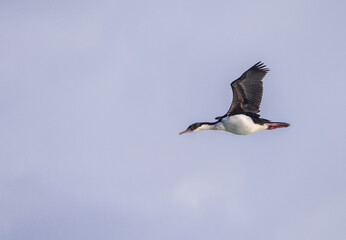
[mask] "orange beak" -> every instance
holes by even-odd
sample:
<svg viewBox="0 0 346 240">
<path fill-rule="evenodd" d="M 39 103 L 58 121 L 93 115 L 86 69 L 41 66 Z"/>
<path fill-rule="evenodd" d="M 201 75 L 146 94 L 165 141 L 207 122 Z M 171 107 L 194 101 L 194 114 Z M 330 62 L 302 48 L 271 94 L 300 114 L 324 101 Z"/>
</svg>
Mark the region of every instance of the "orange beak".
<svg viewBox="0 0 346 240">
<path fill-rule="evenodd" d="M 190 130 L 186 130 L 184 131 L 179 133 L 179 135 L 185 134 L 186 133 L 193 132 Z"/>
</svg>

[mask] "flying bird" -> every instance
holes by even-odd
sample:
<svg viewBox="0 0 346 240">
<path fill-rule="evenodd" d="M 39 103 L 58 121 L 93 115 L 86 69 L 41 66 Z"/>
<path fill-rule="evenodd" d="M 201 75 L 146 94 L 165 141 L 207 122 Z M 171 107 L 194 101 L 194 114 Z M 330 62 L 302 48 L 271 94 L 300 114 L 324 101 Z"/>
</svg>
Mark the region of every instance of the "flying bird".
<svg viewBox="0 0 346 240">
<path fill-rule="evenodd" d="M 179 135 L 186 133 L 199 131 L 200 130 L 222 130 L 240 135 L 245 135 L 267 130 L 271 130 L 290 126 L 290 123 L 280 122 L 272 122 L 266 119 L 260 118 L 259 111 L 263 93 L 263 84 L 262 80 L 269 70 L 262 62 L 258 62 L 244 73 L 237 79 L 231 83 L 233 94 L 233 99 L 229 109 L 225 115 L 215 118 L 218 121 L 212 122 L 198 122 L 191 125 L 184 131 L 179 133 Z"/>
</svg>

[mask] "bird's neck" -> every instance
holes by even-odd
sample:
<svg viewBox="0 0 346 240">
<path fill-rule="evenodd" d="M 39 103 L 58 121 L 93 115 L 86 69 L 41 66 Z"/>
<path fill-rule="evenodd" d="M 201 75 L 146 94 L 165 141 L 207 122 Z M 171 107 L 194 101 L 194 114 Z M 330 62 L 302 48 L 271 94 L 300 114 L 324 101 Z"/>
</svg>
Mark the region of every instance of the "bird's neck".
<svg viewBox="0 0 346 240">
<path fill-rule="evenodd" d="M 198 130 L 224 130 L 224 126 L 223 126 L 222 122 L 218 121 L 216 122 L 203 122 L 201 126 L 200 126 Z"/>
</svg>

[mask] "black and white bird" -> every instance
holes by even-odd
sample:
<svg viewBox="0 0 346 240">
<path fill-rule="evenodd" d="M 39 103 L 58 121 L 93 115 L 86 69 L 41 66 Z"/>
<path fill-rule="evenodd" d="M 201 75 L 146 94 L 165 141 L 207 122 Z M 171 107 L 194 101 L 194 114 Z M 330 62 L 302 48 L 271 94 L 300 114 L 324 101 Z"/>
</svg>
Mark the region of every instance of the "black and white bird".
<svg viewBox="0 0 346 240">
<path fill-rule="evenodd" d="M 184 131 L 180 133 L 180 135 L 185 133 L 194 132 L 201 130 L 222 130 L 241 135 L 245 135 L 266 130 L 271 130 L 290 126 L 290 123 L 280 122 L 272 122 L 266 119 L 260 118 L 259 111 L 263 93 L 263 84 L 262 80 L 269 70 L 263 63 L 258 62 L 244 73 L 237 79 L 231 83 L 233 94 L 233 98 L 232 103 L 228 111 L 225 115 L 216 118 L 217 121 L 213 122 L 198 122 L 191 125 Z"/>
</svg>

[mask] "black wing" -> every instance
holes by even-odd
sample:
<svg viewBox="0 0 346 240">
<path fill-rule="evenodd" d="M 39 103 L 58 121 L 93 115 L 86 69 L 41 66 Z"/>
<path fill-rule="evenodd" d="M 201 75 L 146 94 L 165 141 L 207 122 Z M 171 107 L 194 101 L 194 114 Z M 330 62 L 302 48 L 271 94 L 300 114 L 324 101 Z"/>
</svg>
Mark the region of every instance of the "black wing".
<svg viewBox="0 0 346 240">
<path fill-rule="evenodd" d="M 259 109 L 262 98 L 263 92 L 263 84 L 262 80 L 266 74 L 269 70 L 263 63 L 259 62 L 253 66 L 245 72 L 237 79 L 231 83 L 233 94 L 233 98 L 232 103 L 226 115 L 233 115 L 237 114 L 250 113 L 256 114 L 261 111 Z M 216 118 L 219 119 L 220 117 Z"/>
</svg>

